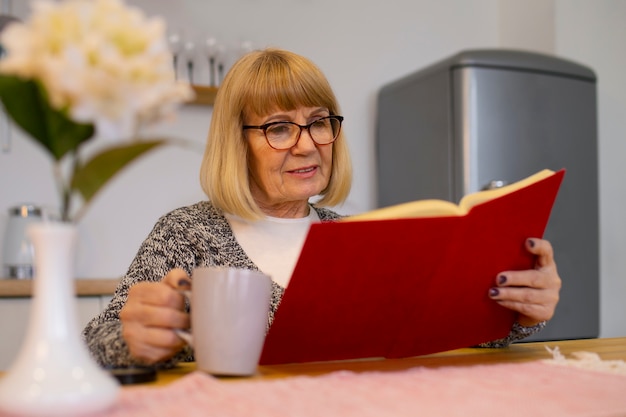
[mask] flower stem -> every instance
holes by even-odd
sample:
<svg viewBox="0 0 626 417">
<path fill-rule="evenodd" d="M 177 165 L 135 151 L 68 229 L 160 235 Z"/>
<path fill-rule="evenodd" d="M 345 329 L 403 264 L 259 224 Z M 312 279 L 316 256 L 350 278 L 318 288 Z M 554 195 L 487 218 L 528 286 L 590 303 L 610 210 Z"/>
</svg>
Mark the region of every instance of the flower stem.
<svg viewBox="0 0 626 417">
<path fill-rule="evenodd" d="M 70 169 L 72 174 L 67 180 L 63 174 L 63 167 L 62 161 L 56 161 L 53 168 L 54 175 L 58 190 L 60 194 L 60 220 L 63 222 L 71 222 L 71 201 L 72 195 L 71 180 L 78 167 L 79 163 L 76 150 L 67 153 L 66 157 L 71 161 L 71 165 Z"/>
<path fill-rule="evenodd" d="M 58 192 L 61 196 L 60 204 L 63 205 L 64 184 L 63 183 L 61 161 L 56 161 L 53 165 L 53 173 L 56 185 L 57 190 Z M 62 208 L 61 211 L 63 211 Z"/>
</svg>

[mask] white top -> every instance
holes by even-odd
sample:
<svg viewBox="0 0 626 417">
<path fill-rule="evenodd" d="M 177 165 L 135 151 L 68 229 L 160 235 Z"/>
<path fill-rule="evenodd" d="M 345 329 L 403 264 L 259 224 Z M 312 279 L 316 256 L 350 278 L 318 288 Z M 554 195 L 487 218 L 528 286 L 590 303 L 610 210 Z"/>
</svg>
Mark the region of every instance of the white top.
<svg viewBox="0 0 626 417">
<path fill-rule="evenodd" d="M 270 275 L 275 282 L 283 287 L 287 287 L 309 229 L 310 224 L 320 221 L 316 211 L 311 209 L 309 215 L 303 218 L 284 218 L 266 217 L 262 220 L 252 221 L 246 220 L 234 215 L 225 214 L 236 239 L 248 256 L 265 274 Z"/>
</svg>

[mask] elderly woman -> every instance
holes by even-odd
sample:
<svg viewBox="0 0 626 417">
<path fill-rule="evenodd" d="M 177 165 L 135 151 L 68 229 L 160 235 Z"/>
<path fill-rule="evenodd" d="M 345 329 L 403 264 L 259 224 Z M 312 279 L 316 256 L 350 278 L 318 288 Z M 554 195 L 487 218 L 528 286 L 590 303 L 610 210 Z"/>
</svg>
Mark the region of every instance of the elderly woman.
<svg viewBox="0 0 626 417">
<path fill-rule="evenodd" d="M 284 50 L 269 49 L 250 53 L 240 59 L 227 74 L 217 96 L 200 175 L 201 184 L 209 200 L 175 210 L 160 218 L 140 248 L 108 307 L 85 327 L 84 334 L 92 355 L 104 366 L 127 366 L 137 364 L 156 364 L 163 366 L 194 358 L 191 350 L 176 334 L 175 330 L 189 327 L 190 322 L 184 299 L 177 289 L 190 285 L 191 270 L 199 266 L 223 266 L 261 270 L 273 278 L 273 295 L 268 317 L 270 325 L 292 272 L 310 224 L 337 220 L 340 215 L 324 207 L 338 205 L 347 198 L 351 184 L 351 165 L 346 142 L 341 130 L 343 118 L 331 87 L 322 72 L 306 58 Z M 520 314 L 507 339 L 492 342 L 492 346 L 503 346 L 539 331 L 553 315 L 559 298 L 560 282 L 549 241 L 530 237 L 526 249 L 537 257 L 536 269 L 524 271 L 506 271 L 498 275 L 489 294 L 494 301 Z"/>
</svg>

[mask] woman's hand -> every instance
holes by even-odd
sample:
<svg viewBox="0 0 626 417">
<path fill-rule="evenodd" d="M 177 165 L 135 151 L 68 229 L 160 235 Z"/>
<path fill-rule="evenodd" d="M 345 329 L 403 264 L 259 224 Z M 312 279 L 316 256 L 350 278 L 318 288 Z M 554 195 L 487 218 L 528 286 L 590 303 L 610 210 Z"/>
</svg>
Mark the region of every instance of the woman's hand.
<svg viewBox="0 0 626 417">
<path fill-rule="evenodd" d="M 526 247 L 528 251 L 536 256 L 536 263 L 534 269 L 522 271 L 510 271 L 502 272 L 496 279 L 497 286 L 490 289 L 489 296 L 501 305 L 519 313 L 518 321 L 520 325 L 530 327 L 553 317 L 559 298 L 561 282 L 554 259 L 552 246 L 548 241 L 536 238 L 529 238 L 526 242 Z"/>
<path fill-rule="evenodd" d="M 171 358 L 186 344 L 175 334 L 174 329 L 187 329 L 190 323 L 189 316 L 184 310 L 185 304 L 184 298 L 178 291 L 181 281 L 190 283 L 187 273 L 181 269 L 173 269 L 159 282 L 142 282 L 135 285 L 130 288 L 127 300 L 120 313 L 120 319 L 122 323 L 122 334 L 133 357 L 148 365 Z"/>
</svg>

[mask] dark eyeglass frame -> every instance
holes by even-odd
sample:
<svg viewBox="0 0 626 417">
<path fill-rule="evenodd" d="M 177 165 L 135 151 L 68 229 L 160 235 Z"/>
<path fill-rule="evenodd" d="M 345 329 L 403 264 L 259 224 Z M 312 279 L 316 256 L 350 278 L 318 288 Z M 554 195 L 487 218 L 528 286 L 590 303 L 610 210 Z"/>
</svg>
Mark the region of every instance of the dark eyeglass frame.
<svg viewBox="0 0 626 417">
<path fill-rule="evenodd" d="M 300 125 L 294 122 L 288 121 L 282 121 L 272 122 L 257 126 L 247 125 L 242 126 L 242 130 L 254 129 L 258 129 L 262 130 L 267 143 L 272 148 L 278 150 L 284 150 L 289 149 L 297 145 L 302 133 L 302 130 L 306 129 L 314 143 L 321 146 L 332 144 L 339 136 L 344 118 L 343 116 L 335 115 L 331 115 L 329 116 L 321 117 L 306 125 Z M 285 148 L 278 148 L 272 145 L 267 137 L 267 129 L 276 124 L 291 124 L 301 128 L 293 145 Z M 312 125 L 326 119 L 333 119 L 339 121 L 339 127 L 332 141 L 327 143 L 318 143 L 311 134 L 310 129 Z"/>
</svg>

